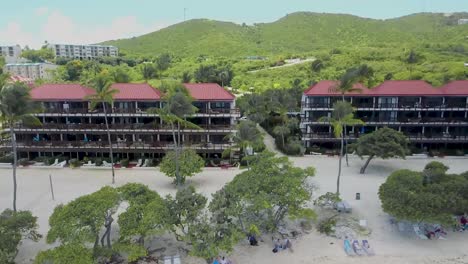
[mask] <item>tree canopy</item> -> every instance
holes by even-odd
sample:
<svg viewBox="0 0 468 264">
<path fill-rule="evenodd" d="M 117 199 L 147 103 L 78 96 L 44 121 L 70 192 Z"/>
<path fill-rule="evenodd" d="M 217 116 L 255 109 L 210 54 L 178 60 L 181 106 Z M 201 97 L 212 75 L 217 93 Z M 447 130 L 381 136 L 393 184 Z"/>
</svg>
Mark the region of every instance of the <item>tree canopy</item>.
<svg viewBox="0 0 468 264">
<path fill-rule="evenodd" d="M 402 133 L 387 127 L 383 127 L 371 133 L 359 137 L 355 145 L 355 149 L 356 153 L 359 157 L 364 158 L 364 156 L 368 156 L 366 163 L 362 167 L 360 171 L 361 174 L 365 173 L 365 171 L 370 161 L 375 157 L 385 159 L 398 157 L 404 159 L 409 152 L 408 144 L 408 140 L 406 136 Z"/>
<path fill-rule="evenodd" d="M 183 149 L 177 156 L 175 151 L 171 151 L 167 152 L 161 162 L 160 167 L 161 172 L 165 173 L 169 177 L 174 178 L 174 183 L 179 184 L 185 183 L 186 177 L 190 177 L 197 173 L 201 172 L 205 164 L 203 158 L 198 155 L 194 150 L 190 149 Z M 177 170 L 176 166 L 178 162 L 179 166 L 179 171 L 180 179 L 177 179 Z"/>
<path fill-rule="evenodd" d="M 382 203 L 383 210 L 399 219 L 417 222 L 452 224 L 453 220 L 452 216 L 464 213 L 468 207 L 468 180 L 462 175 L 450 174 L 446 174 L 446 166 L 438 162 L 431 162 L 426 167 L 423 172 L 419 172 L 407 170 L 400 170 L 393 172 L 379 188 L 379 196 Z M 438 179 L 429 181 L 425 179 L 429 171 L 436 172 Z"/>
<path fill-rule="evenodd" d="M 37 222 L 37 217 L 35 217 L 28 211 L 21 211 L 15 212 L 6 208 L 0 215 L 0 263 L 13 264 L 18 251 L 18 247 L 24 238 L 34 240 L 32 241 L 37 241 L 42 237 L 37 231 L 38 227 Z"/>
</svg>

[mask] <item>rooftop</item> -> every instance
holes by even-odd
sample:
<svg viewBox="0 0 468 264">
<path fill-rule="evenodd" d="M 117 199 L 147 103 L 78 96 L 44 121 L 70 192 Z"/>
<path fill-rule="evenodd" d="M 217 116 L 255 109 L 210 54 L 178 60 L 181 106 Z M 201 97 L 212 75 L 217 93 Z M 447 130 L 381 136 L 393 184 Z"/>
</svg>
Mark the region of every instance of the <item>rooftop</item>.
<svg viewBox="0 0 468 264">
<path fill-rule="evenodd" d="M 198 101 L 228 101 L 235 100 L 235 96 L 231 93 L 219 85 L 215 83 L 187 83 L 183 85 L 187 88 L 187 89 L 193 98 Z"/>
<path fill-rule="evenodd" d="M 114 90 L 115 89 L 119 91 L 114 95 L 114 100 L 132 100 L 136 101 L 143 100 L 161 100 L 161 95 L 160 91 L 154 88 L 146 83 L 116 83 L 111 86 Z"/>
<path fill-rule="evenodd" d="M 346 96 L 468 96 L 468 81 L 454 81 L 442 87 L 437 88 L 422 80 L 390 80 L 370 89 L 361 84 L 356 84 L 354 88 L 361 88 L 360 92 L 347 93 Z M 337 96 L 342 95 L 335 90 L 339 82 L 337 81 L 320 81 L 320 82 L 312 86 L 304 92 L 305 95 L 314 96 Z"/>
<path fill-rule="evenodd" d="M 36 87 L 31 90 L 31 97 L 33 100 L 46 101 L 58 101 L 65 100 L 78 101 L 83 100 L 86 96 L 94 94 L 94 90 L 90 88 L 83 86 L 79 84 L 46 84 Z"/>
</svg>

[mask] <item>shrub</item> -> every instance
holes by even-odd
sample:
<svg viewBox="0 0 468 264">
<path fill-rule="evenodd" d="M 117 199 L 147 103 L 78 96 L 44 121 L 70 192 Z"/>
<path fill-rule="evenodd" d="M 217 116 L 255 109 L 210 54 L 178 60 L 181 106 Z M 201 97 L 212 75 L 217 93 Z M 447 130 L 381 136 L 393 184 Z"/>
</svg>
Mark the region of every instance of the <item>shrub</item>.
<svg viewBox="0 0 468 264">
<path fill-rule="evenodd" d="M 81 162 L 77 159 L 70 159 L 69 162 L 70 168 L 76 168 L 81 166 Z"/>
<path fill-rule="evenodd" d="M 127 159 L 122 159 L 120 162 L 121 167 L 128 167 L 129 165 L 129 160 Z"/>
<path fill-rule="evenodd" d="M 13 161 L 13 155 L 6 155 L 1 157 L 0 158 L 0 163 L 13 163 L 14 159 Z"/>
<path fill-rule="evenodd" d="M 303 155 L 305 151 L 305 149 L 300 141 L 296 140 L 291 140 L 290 142 L 286 143 L 283 149 L 282 150 L 285 154 L 290 155 Z"/>
<path fill-rule="evenodd" d="M 334 218 L 328 218 L 330 219 L 325 219 L 319 222 L 317 228 L 317 230 L 321 233 L 328 235 L 332 235 L 335 230 L 335 226 L 337 222 L 338 221 Z"/>
<path fill-rule="evenodd" d="M 94 158 L 92 162 L 95 163 L 96 166 L 101 166 L 103 164 L 103 160 L 101 158 L 97 157 L 95 158 Z"/>
<path fill-rule="evenodd" d="M 30 159 L 24 158 L 23 159 L 19 159 L 18 162 L 19 165 L 23 166 L 27 166 L 31 165 L 31 161 L 28 160 Z"/>
</svg>

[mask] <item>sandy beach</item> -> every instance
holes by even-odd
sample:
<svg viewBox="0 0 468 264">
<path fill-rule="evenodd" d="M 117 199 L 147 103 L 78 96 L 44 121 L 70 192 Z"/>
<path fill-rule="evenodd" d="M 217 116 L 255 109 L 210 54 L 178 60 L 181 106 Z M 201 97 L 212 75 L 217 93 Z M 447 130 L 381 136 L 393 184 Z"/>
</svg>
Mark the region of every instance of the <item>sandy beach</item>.
<svg viewBox="0 0 468 264">
<path fill-rule="evenodd" d="M 350 157 L 350 167 L 344 167 L 341 185 L 342 195 L 353 207 L 353 217 L 366 220 L 371 233 L 367 238 L 377 255 L 372 257 L 347 257 L 343 250 L 342 241 L 319 234 L 314 231 L 293 241 L 294 252 L 282 252 L 275 254 L 271 253 L 272 243 L 268 238 L 258 247 L 249 247 L 246 241 L 240 243 L 231 256 L 235 263 L 269 263 L 273 264 L 286 263 L 415 263 L 468 263 L 468 233 L 455 233 L 449 232 L 447 240 L 418 240 L 415 235 L 401 234 L 395 225 L 390 224 L 389 216 L 382 211 L 377 193 L 378 188 L 392 171 L 406 168 L 420 171 L 429 161 L 438 160 L 450 167 L 450 172 L 459 173 L 468 170 L 468 159 L 458 158 L 431 159 L 411 158 L 404 160 L 373 160 L 364 176 L 358 173 L 363 161 L 356 157 Z M 93 192 L 106 185 L 110 185 L 111 181 L 110 170 L 74 169 L 45 169 L 19 168 L 18 173 L 18 209 L 23 210 L 30 210 L 38 217 L 39 231 L 45 235 L 48 229 L 48 218 L 56 205 L 67 202 L 79 196 Z M 319 195 L 336 189 L 337 157 L 308 156 L 290 159 L 299 167 L 313 166 L 318 171 L 312 181 L 319 187 L 315 195 Z M 176 193 L 171 180 L 155 169 L 121 169 L 116 171 L 116 187 L 132 181 L 142 183 L 164 195 Z M 208 168 L 188 181 L 208 197 L 239 173 L 238 169 L 223 170 L 216 168 Z M 11 169 L 0 169 L 0 211 L 11 206 L 12 190 Z M 21 245 L 16 263 L 31 263 L 38 251 L 51 247 L 42 240 L 37 243 L 26 241 Z M 49 174 L 52 176 L 56 201 L 52 200 L 49 183 Z M 188 257 L 182 263 L 206 263 L 202 260 Z M 361 193 L 361 200 L 354 200 L 357 192 Z"/>
</svg>

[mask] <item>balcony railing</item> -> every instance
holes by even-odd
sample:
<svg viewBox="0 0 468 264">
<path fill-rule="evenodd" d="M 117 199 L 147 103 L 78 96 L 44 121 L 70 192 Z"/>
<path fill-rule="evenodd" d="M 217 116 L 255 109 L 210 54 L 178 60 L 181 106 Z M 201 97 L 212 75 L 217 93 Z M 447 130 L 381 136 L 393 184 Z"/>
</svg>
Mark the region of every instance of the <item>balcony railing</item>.
<svg viewBox="0 0 468 264">
<path fill-rule="evenodd" d="M 106 124 L 65 124 L 46 123 L 37 126 L 29 125 L 19 125 L 15 126 L 15 130 L 34 130 L 32 131 L 41 130 L 102 130 L 106 130 Z M 167 124 L 152 123 L 146 124 L 138 123 L 133 124 L 109 124 L 109 129 L 112 130 L 172 130 L 171 126 Z M 237 128 L 233 125 L 227 124 L 202 124 L 198 126 L 203 130 L 234 130 Z M 182 128 L 182 130 L 197 130 L 197 128 L 190 129 L 186 129 Z"/>
<path fill-rule="evenodd" d="M 98 109 L 78 108 L 71 108 L 67 109 L 55 108 L 45 108 L 41 110 L 44 113 L 50 113 L 73 114 L 96 114 L 103 113 L 103 109 L 97 108 Z M 240 114 L 240 110 L 238 108 L 232 109 L 228 109 L 219 108 L 215 109 L 201 109 L 195 113 L 209 114 L 213 115 L 220 114 Z M 107 114 L 117 114 L 121 113 L 128 114 L 139 114 L 137 113 L 146 114 L 148 109 L 132 108 L 113 108 L 108 110 Z"/>
<path fill-rule="evenodd" d="M 377 108 L 404 109 L 424 109 L 433 108 L 442 110 L 445 109 L 449 109 L 453 108 L 457 109 L 468 108 L 468 105 L 465 103 L 445 103 L 445 104 L 433 102 L 423 103 L 422 104 L 416 103 L 408 103 L 404 102 L 398 103 L 375 103 L 375 107 L 373 103 L 354 103 L 353 101 L 352 105 L 356 108 L 374 108 L 379 109 Z M 333 108 L 333 104 L 323 103 L 302 103 L 302 108 L 324 108 L 329 109 Z"/>
<path fill-rule="evenodd" d="M 88 142 L 80 141 L 40 141 L 36 142 L 32 141 L 19 141 L 17 144 L 18 149 L 32 149 L 30 150 L 39 149 L 43 150 L 46 149 L 52 150 L 63 149 L 69 149 L 75 151 L 82 149 L 90 149 L 95 150 L 104 149 L 105 152 L 109 147 L 107 141 Z M 173 142 L 153 142 L 138 141 L 134 142 L 112 142 L 112 148 L 116 150 L 126 150 L 130 149 L 141 150 L 152 150 L 156 149 L 163 150 L 169 150 L 174 147 Z M 204 142 L 206 143 L 190 144 L 181 144 L 186 148 L 190 148 L 198 150 L 223 150 L 233 146 L 229 143 L 219 143 Z M 5 140 L 0 142 L 0 148 L 8 149 L 11 148 L 11 141 Z"/>
<path fill-rule="evenodd" d="M 416 133 L 407 133 L 406 135 L 410 141 L 425 141 L 432 142 L 430 141 L 441 142 L 450 142 L 454 141 L 459 142 L 468 142 L 468 135 L 460 134 L 438 133 L 426 133 L 424 134 L 420 133 L 414 134 Z M 329 141 L 341 140 L 340 138 L 336 138 L 333 133 L 323 132 L 318 132 L 316 133 L 303 133 L 302 138 L 305 140 L 331 140 Z M 365 134 L 357 133 L 350 133 L 347 137 L 350 141 L 355 140 Z"/>
</svg>

